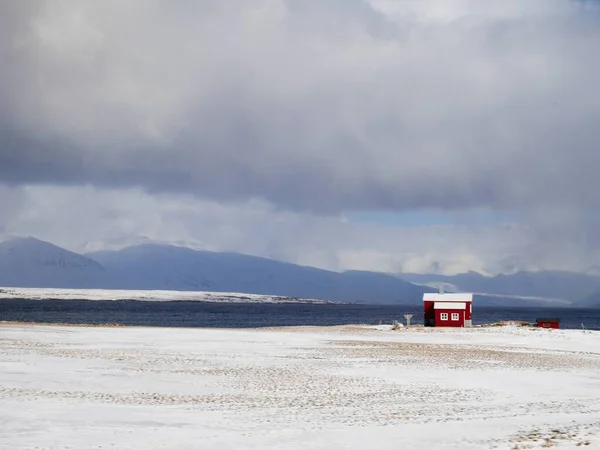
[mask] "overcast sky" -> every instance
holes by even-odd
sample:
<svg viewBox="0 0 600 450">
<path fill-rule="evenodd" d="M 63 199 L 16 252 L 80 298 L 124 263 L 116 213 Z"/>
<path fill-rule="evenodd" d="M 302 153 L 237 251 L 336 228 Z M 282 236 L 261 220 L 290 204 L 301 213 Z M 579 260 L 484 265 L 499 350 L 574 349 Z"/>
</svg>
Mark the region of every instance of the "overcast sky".
<svg viewBox="0 0 600 450">
<path fill-rule="evenodd" d="M 599 263 L 600 155 L 600 8 L 595 1 L 547 0 L 157 0 L 104 1 L 18 0 L 0 2 L 0 232 L 36 236 L 78 251 L 123 245 L 145 239 L 192 244 L 196 247 L 239 251 L 338 270 L 352 268 L 394 271 L 443 271 L 559 268 L 581 270 Z"/>
</svg>

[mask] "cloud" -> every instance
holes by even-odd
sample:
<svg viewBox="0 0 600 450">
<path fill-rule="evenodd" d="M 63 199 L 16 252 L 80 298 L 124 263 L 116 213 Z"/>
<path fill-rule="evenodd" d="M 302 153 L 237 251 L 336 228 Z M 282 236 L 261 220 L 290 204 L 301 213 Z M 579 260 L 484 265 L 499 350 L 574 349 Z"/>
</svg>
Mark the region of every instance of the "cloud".
<svg viewBox="0 0 600 450">
<path fill-rule="evenodd" d="M 599 186 L 600 98 L 596 93 L 600 56 L 599 5 L 593 1 L 543 0 L 327 0 L 177 1 L 157 0 L 105 1 L 32 0 L 0 3 L 0 227 L 1 233 L 32 234 L 78 251 L 117 247 L 147 239 L 188 244 L 201 248 L 238 251 L 327 268 L 455 272 L 472 269 L 493 273 L 521 268 L 552 268 L 582 270 L 596 263 L 600 244 L 598 220 L 592 212 L 600 206 Z M 358 222 L 353 212 L 376 211 L 402 212 L 430 209 L 455 219 L 436 225 L 408 226 Z M 483 224 L 469 221 L 468 211 L 482 209 L 512 219 Z"/>
<path fill-rule="evenodd" d="M 463 1 L 257 0 L 246 2 L 142 0 L 89 2 L 39 0 L 1 4 L 0 56 L 5 63 L 0 74 L 0 181 L 13 186 L 39 183 L 139 189 L 152 193 L 183 193 L 207 200 L 237 202 L 260 199 L 289 210 L 333 213 L 366 209 L 407 210 L 431 207 L 449 209 L 485 207 L 526 210 L 537 204 L 550 208 L 576 205 L 578 210 L 599 206 L 597 168 L 600 112 L 596 75 L 600 66 L 600 30 L 591 3 L 547 0 L 473 2 Z"/>
<path fill-rule="evenodd" d="M 498 222 L 462 220 L 460 213 L 449 223 L 425 225 L 383 224 L 350 220 L 344 215 L 318 215 L 281 209 L 262 201 L 255 200 L 232 203 L 201 200 L 189 195 L 149 194 L 140 189 L 97 189 L 93 187 L 58 187 L 37 185 L 17 188 L 0 188 L 0 203 L 10 206 L 3 209 L 0 218 L 0 232 L 12 235 L 32 235 L 78 252 L 120 248 L 146 242 L 160 242 L 210 250 L 239 252 L 335 270 L 361 269 L 396 273 L 413 272 L 457 273 L 473 270 L 493 274 L 521 269 L 554 269 L 583 271 L 599 262 L 600 241 L 598 221 L 583 221 L 575 227 L 563 212 L 552 215 L 534 211 L 527 217 Z"/>
</svg>

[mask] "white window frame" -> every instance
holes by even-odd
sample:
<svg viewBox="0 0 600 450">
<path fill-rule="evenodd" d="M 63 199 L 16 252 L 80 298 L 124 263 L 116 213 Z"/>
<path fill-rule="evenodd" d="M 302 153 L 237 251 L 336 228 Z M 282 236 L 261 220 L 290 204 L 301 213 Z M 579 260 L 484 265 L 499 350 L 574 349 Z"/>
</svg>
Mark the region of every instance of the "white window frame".
<svg viewBox="0 0 600 450">
<path fill-rule="evenodd" d="M 443 321 L 447 321 L 448 319 L 448 313 L 440 313 L 440 320 Z"/>
<path fill-rule="evenodd" d="M 458 321 L 459 319 L 459 313 L 452 313 L 451 316 L 451 320 L 454 321 Z"/>
</svg>

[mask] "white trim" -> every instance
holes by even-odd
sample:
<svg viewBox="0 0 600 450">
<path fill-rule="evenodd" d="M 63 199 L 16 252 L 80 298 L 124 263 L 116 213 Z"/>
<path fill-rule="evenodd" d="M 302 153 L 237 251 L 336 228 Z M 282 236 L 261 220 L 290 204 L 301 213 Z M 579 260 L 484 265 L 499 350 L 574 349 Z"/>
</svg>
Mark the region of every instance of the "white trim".
<svg viewBox="0 0 600 450">
<path fill-rule="evenodd" d="M 459 310 L 466 310 L 467 307 L 465 302 L 435 302 L 434 305 L 434 309 L 440 309 Z"/>
<path fill-rule="evenodd" d="M 443 293 L 444 294 L 436 293 L 424 293 L 423 296 L 423 301 L 427 301 L 444 302 L 444 301 L 451 302 L 458 302 L 456 301 L 465 302 L 473 302 L 473 293 L 449 293 L 451 294 Z"/>
<path fill-rule="evenodd" d="M 451 319 L 452 321 L 456 321 L 460 320 L 460 316 L 459 313 L 451 313 Z"/>
<path fill-rule="evenodd" d="M 448 321 L 448 313 L 441 313 L 440 316 L 440 321 Z"/>
</svg>

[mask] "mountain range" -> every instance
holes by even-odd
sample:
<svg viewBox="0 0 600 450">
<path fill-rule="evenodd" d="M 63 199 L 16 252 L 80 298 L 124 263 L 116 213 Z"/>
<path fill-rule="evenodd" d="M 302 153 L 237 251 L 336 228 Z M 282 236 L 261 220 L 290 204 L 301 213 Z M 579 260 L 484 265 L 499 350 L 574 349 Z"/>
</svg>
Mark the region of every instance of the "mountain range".
<svg viewBox="0 0 600 450">
<path fill-rule="evenodd" d="M 287 263 L 243 254 L 200 251 L 178 246 L 157 244 L 142 244 L 118 250 L 92 252 L 84 255 L 78 254 L 52 244 L 31 238 L 13 238 L 0 243 L 0 286 L 30 288 L 117 289 L 231 292 L 276 295 L 334 301 L 373 303 L 393 303 L 406 304 L 420 302 L 423 292 L 430 292 L 434 289 L 407 282 L 395 276 L 373 272 L 349 271 L 341 273 Z"/>
<path fill-rule="evenodd" d="M 363 271 L 336 272 L 237 253 L 202 251 L 174 245 L 147 243 L 115 250 L 79 254 L 35 238 L 16 237 L 0 242 L 0 287 L 157 290 L 230 292 L 276 295 L 335 301 L 381 304 L 420 304 L 423 292 L 435 292 L 442 284 L 447 291 L 464 291 L 479 294 L 478 304 L 512 306 L 549 304 L 580 306 L 600 306 L 600 277 L 567 272 L 518 272 L 514 274 L 489 277 L 473 272 L 451 276 L 432 274 L 391 274 Z"/>
<path fill-rule="evenodd" d="M 542 271 L 538 272 L 520 271 L 513 274 L 501 274 L 494 276 L 486 276 L 476 272 L 471 272 L 454 275 L 424 274 L 402 274 L 402 278 L 417 284 L 438 288 L 442 285 L 446 291 L 460 291 L 491 294 L 507 296 L 531 297 L 563 300 L 577 306 L 600 306 L 600 277 L 594 275 L 562 271 Z"/>
</svg>

